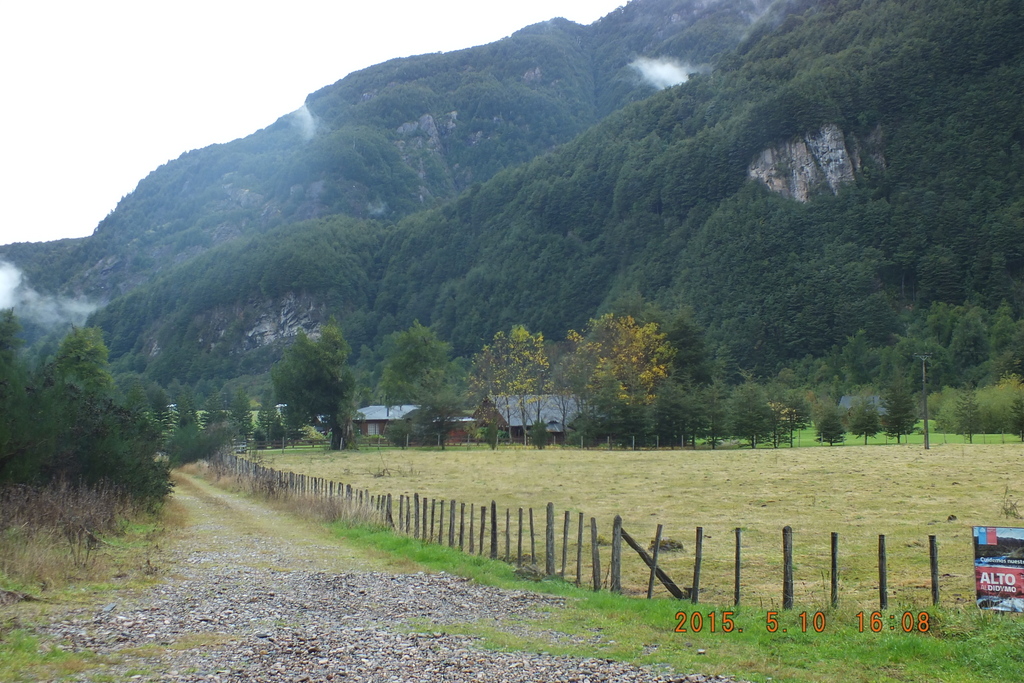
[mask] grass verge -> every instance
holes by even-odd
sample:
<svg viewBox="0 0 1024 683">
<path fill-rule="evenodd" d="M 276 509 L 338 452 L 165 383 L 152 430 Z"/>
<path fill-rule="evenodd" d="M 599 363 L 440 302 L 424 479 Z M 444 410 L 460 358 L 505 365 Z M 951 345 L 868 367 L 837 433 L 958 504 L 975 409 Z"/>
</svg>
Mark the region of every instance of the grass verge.
<svg viewBox="0 0 1024 683">
<path fill-rule="evenodd" d="M 726 674 L 753 681 L 963 681 L 1018 681 L 1024 653 L 1024 622 L 1015 616 L 980 612 L 972 608 L 951 607 L 929 610 L 914 606 L 898 606 L 877 616 L 853 608 L 784 610 L 759 606 L 699 605 L 667 599 L 644 600 L 605 592 L 595 593 L 555 578 L 537 582 L 517 579 L 512 565 L 421 542 L 386 530 L 333 523 L 332 532 L 347 543 L 389 554 L 410 570 L 444 571 L 503 588 L 526 589 L 567 597 L 566 608 L 551 610 L 511 633 L 489 626 L 471 624 L 458 627 L 423 624 L 428 629 L 482 636 L 486 646 L 499 649 L 521 649 L 587 657 L 602 657 L 655 666 L 669 666 L 674 672 Z"/>
<path fill-rule="evenodd" d="M 159 543 L 167 530 L 184 526 L 185 511 L 171 499 L 159 510 L 140 510 L 111 490 L 77 489 L 60 485 L 46 489 L 10 488 L 0 494 L 0 597 L 8 598 L 0 601 L 0 682 L 32 681 L 61 679 L 107 661 L 89 652 L 67 652 L 40 640 L 32 631 L 34 625 L 48 623 L 69 609 L 106 601 L 112 593 L 152 582 L 159 572 Z"/>
</svg>

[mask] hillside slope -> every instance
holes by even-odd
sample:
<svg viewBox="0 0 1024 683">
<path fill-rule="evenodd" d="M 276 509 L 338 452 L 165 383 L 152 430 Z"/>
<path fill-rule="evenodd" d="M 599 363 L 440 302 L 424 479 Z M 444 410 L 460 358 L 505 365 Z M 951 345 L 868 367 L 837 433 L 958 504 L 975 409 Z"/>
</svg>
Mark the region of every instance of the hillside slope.
<svg viewBox="0 0 1024 683">
<path fill-rule="evenodd" d="M 0 247 L 0 257 L 18 264 L 38 291 L 89 296 L 104 303 L 201 254 L 211 247 L 299 221 L 339 214 L 392 221 L 450 200 L 466 187 L 565 143 L 615 109 L 656 92 L 629 64 L 639 56 L 664 57 L 701 65 L 736 45 L 752 21 L 769 4 L 769 0 L 723 0 L 713 4 L 684 0 L 637 0 L 588 27 L 557 19 L 528 27 L 496 43 L 445 54 L 431 54 L 392 60 L 354 73 L 310 95 L 302 109 L 245 138 L 189 152 L 151 172 L 86 239 Z"/>
<path fill-rule="evenodd" d="M 966 305 L 1019 318 L 1024 310 L 1024 156 L 1024 44 L 1024 7 L 1004 0 L 913 2 L 890 0 L 825 0 L 783 3 L 787 12 L 764 16 L 734 51 L 720 55 L 713 70 L 623 108 L 556 150 L 541 154 L 555 138 L 536 143 L 531 161 L 494 172 L 486 183 L 439 165 L 437 178 L 453 191 L 470 183 L 455 199 L 391 223 L 329 217 L 257 231 L 206 252 L 110 304 L 93 319 L 106 330 L 120 369 L 145 373 L 162 382 L 222 378 L 264 370 L 297 328 L 312 329 L 330 313 L 338 316 L 354 348 L 375 347 L 384 335 L 418 321 L 434 325 L 461 355 L 473 352 L 497 330 L 521 322 L 555 339 L 603 309 L 643 298 L 669 310 L 689 304 L 728 364 L 764 376 L 805 357 L 823 357 L 857 337 L 873 347 L 893 347 L 928 307 Z M 374 90 L 353 80 L 344 90 L 311 96 L 309 109 L 326 121 L 356 115 L 355 93 Z M 979 363 L 988 351 L 977 344 L 970 360 L 956 359 L 957 368 Z M 597 116 L 613 83 L 588 99 Z M 537 35 L 580 30 L 556 21 Z M 620 11 L 623 15 L 658 3 L 638 2 Z M 390 125 L 424 108 L 419 105 L 395 116 Z M 363 104 L 379 103 L 386 86 Z M 420 158 L 434 154 L 425 141 Z"/>
</svg>

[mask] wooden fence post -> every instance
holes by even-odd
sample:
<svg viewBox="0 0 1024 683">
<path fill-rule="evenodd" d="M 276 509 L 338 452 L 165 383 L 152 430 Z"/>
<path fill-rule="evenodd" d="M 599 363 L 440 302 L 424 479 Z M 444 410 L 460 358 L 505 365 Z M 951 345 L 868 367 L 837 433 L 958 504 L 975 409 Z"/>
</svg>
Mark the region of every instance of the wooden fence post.
<svg viewBox="0 0 1024 683">
<path fill-rule="evenodd" d="M 443 545 L 445 533 L 445 500 L 439 500 L 439 515 L 438 528 L 437 541 L 439 545 Z"/>
<path fill-rule="evenodd" d="M 475 527 L 474 523 L 475 515 L 475 504 L 470 504 L 470 514 L 469 537 L 469 548 L 468 550 L 469 554 L 474 554 L 475 548 Z"/>
<path fill-rule="evenodd" d="M 879 604 L 881 610 L 886 610 L 888 606 L 887 573 L 887 557 L 885 535 L 879 535 L 878 542 L 878 561 L 879 583 Z"/>
<path fill-rule="evenodd" d="M 521 506 L 518 510 L 518 530 L 517 553 L 517 566 L 522 568 L 523 544 L 523 509 Z"/>
<path fill-rule="evenodd" d="M 792 528 L 787 525 L 783 530 L 784 577 L 783 578 L 783 596 L 782 603 L 783 609 L 792 609 L 794 600 L 793 575 L 793 559 Z"/>
<path fill-rule="evenodd" d="M 555 554 L 554 507 L 553 503 L 549 502 L 546 507 L 545 553 L 545 576 L 552 576 L 555 572 Z"/>
<path fill-rule="evenodd" d="M 498 559 L 498 520 L 496 502 L 492 499 L 491 506 L 491 538 L 490 559 Z"/>
<path fill-rule="evenodd" d="M 487 516 L 487 506 L 482 504 L 481 509 L 480 534 L 479 541 L 478 554 L 482 556 L 484 552 L 485 531 Z"/>
<path fill-rule="evenodd" d="M 460 513 L 459 532 L 458 543 L 460 552 L 464 550 L 464 542 L 465 520 L 465 504 L 463 501 L 460 505 Z"/>
<path fill-rule="evenodd" d="M 652 562 L 648 584 L 647 595 L 648 600 L 652 599 L 654 586 L 657 570 L 663 526 L 658 523 L 656 531 L 653 554 Z"/>
<path fill-rule="evenodd" d="M 450 502 L 449 524 L 448 535 L 448 547 L 454 547 L 455 531 L 455 522 L 456 502 L 453 498 Z"/>
<path fill-rule="evenodd" d="M 561 574 L 564 580 L 566 569 L 568 545 L 568 539 L 570 520 L 570 513 L 567 509 L 564 514 L 563 535 L 561 567 Z"/>
<path fill-rule="evenodd" d="M 510 528 L 511 520 L 510 509 L 506 507 L 505 534 L 505 547 L 504 560 L 506 563 L 510 562 Z"/>
<path fill-rule="evenodd" d="M 734 605 L 739 607 L 741 592 L 741 546 L 742 530 L 738 526 L 735 530 L 735 545 L 734 578 Z"/>
<path fill-rule="evenodd" d="M 391 528 L 395 528 L 395 523 L 392 514 L 392 505 L 393 503 L 392 494 L 388 492 L 386 499 L 386 522 Z"/>
<path fill-rule="evenodd" d="M 434 532 L 435 528 L 436 499 L 430 498 L 430 526 L 429 533 L 426 537 L 429 542 L 433 542 L 435 538 Z"/>
<path fill-rule="evenodd" d="M 537 562 L 535 546 L 535 532 L 533 510 L 531 506 L 529 510 L 530 544 L 530 552 L 531 566 L 535 567 L 537 566 Z"/>
<path fill-rule="evenodd" d="M 582 560 L 584 529 L 584 513 L 579 511 L 578 516 L 577 550 L 576 557 L 576 584 L 578 588 L 581 584 Z"/>
<path fill-rule="evenodd" d="M 591 542 L 592 552 L 593 586 L 593 591 L 599 591 L 601 587 L 600 559 L 598 543 L 597 523 L 595 518 L 591 516 Z"/>
<path fill-rule="evenodd" d="M 414 523 L 415 523 L 414 530 L 414 538 L 419 540 L 420 536 L 420 517 L 419 494 L 415 492 L 413 497 L 415 510 Z"/>
<path fill-rule="evenodd" d="M 616 515 L 613 521 L 612 546 L 611 550 L 610 571 L 610 581 L 609 590 L 617 593 L 621 593 L 621 562 L 622 520 L 621 516 Z"/>
<path fill-rule="evenodd" d="M 703 534 L 703 527 L 696 527 L 695 554 L 693 581 L 690 595 L 692 604 L 697 604 L 699 600 L 700 583 L 702 562 Z"/>
<path fill-rule="evenodd" d="M 938 560 L 937 535 L 929 535 L 929 542 L 930 561 L 931 577 L 931 592 L 933 605 L 938 605 L 940 597 L 939 594 L 939 571 Z"/>
<path fill-rule="evenodd" d="M 839 585 L 838 568 L 839 533 L 835 532 L 831 532 L 831 568 L 830 573 L 831 577 L 830 598 L 830 603 L 833 608 L 838 607 L 838 589 Z"/>
</svg>

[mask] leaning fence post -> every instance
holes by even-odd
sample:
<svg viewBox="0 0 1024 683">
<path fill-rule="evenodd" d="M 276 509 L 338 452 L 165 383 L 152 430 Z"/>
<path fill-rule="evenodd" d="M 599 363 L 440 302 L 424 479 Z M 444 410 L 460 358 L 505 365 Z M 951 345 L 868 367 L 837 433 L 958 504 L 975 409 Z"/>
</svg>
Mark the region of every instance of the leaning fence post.
<svg viewBox="0 0 1024 683">
<path fill-rule="evenodd" d="M 700 583 L 702 562 L 703 546 L 703 527 L 697 527 L 696 530 L 694 570 L 691 592 L 691 602 L 696 605 L 699 600 Z"/>
<path fill-rule="evenodd" d="M 591 516 L 591 535 L 592 557 L 593 581 L 593 591 L 599 591 L 601 587 L 600 559 L 598 543 L 597 523 L 595 518 Z"/>
<path fill-rule="evenodd" d="M 613 521 L 613 526 L 611 556 L 611 573 L 609 589 L 611 592 L 621 593 L 621 562 L 622 520 L 621 516 L 616 515 Z"/>
<path fill-rule="evenodd" d="M 794 600 L 793 575 L 793 557 L 792 534 L 792 528 L 787 525 L 783 530 L 784 575 L 783 582 L 783 609 L 792 609 Z"/>
<path fill-rule="evenodd" d="M 475 550 L 475 504 L 470 504 L 470 513 L 469 536 L 469 548 L 468 550 L 469 554 L 474 554 Z"/>
<path fill-rule="evenodd" d="M 658 524 L 655 537 L 652 564 L 650 568 L 650 573 L 647 592 L 647 600 L 652 599 L 655 580 L 657 571 L 660 547 L 663 528 L 662 524 Z"/>
<path fill-rule="evenodd" d="M 937 536 L 930 534 L 929 541 L 931 580 L 931 585 L 932 601 L 933 605 L 939 605 L 939 572 L 938 561 Z"/>
</svg>

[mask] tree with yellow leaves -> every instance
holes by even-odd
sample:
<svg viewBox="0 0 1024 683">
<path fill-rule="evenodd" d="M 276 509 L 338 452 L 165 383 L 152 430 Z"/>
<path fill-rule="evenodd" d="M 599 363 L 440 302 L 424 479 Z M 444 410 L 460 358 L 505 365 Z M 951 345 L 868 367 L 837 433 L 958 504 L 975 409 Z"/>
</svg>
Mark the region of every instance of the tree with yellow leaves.
<svg viewBox="0 0 1024 683">
<path fill-rule="evenodd" d="M 519 417 L 524 428 L 524 445 L 526 438 L 526 427 L 533 408 L 539 409 L 539 397 L 548 391 L 549 363 L 545 349 L 543 333 L 532 334 L 523 325 L 516 325 L 506 334 L 503 330 L 496 333 L 491 344 L 487 345 L 475 356 L 472 383 L 476 390 L 490 398 L 507 422 L 511 425 L 513 413 Z"/>
<path fill-rule="evenodd" d="M 613 378 L 618 385 L 618 398 L 630 405 L 650 405 L 654 400 L 658 384 L 667 377 L 674 352 L 656 323 L 639 324 L 632 316 L 617 316 L 610 313 L 590 321 L 584 336 L 588 355 L 594 359 L 595 367 L 592 379 L 595 384 L 603 377 Z"/>
</svg>

